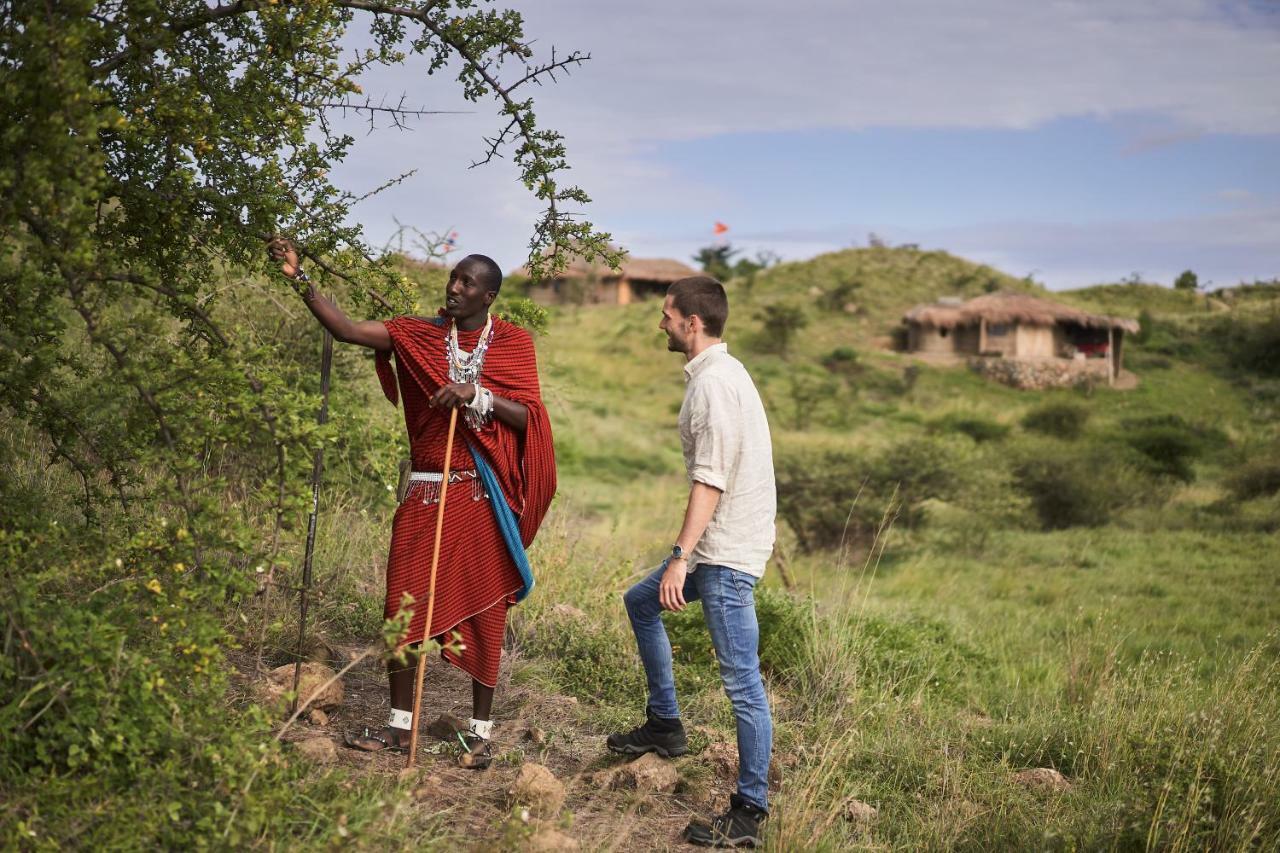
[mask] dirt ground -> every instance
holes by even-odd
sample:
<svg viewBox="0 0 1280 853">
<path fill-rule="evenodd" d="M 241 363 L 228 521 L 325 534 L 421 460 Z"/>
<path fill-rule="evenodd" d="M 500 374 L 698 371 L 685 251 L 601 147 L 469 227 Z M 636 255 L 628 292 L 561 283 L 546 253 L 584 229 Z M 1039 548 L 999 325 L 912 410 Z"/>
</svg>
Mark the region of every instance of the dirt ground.
<svg viewBox="0 0 1280 853">
<path fill-rule="evenodd" d="M 709 748 L 673 761 L 681 779 L 674 793 L 605 789 L 596 773 L 626 763 L 627 759 L 607 752 L 604 732 L 591 731 L 575 698 L 541 693 L 531 687 L 510 685 L 510 674 L 516 661 L 505 655 L 494 708 L 494 760 L 490 768 L 476 772 L 459 766 L 457 745 L 427 733 L 427 726 L 444 713 L 465 720 L 470 716 L 470 677 L 438 658 L 429 659 L 424 682 L 422 720 L 416 774 L 399 782 L 411 786 L 416 805 L 436 816 L 445 812 L 458 840 L 475 839 L 472 850 L 526 849 L 531 830 L 506 831 L 507 822 L 519 819 L 520 808 L 512 806 L 507 793 L 527 761 L 546 766 L 566 787 L 566 799 L 558 817 L 544 822 L 587 850 L 658 851 L 698 849 L 681 841 L 680 833 L 692 817 L 706 818 L 725 809 L 737 769 L 714 761 Z M 389 711 L 385 674 L 378 660 L 366 660 L 344 675 L 345 699 L 322 726 L 300 718 L 284 735 L 292 743 L 323 737 L 334 742 L 337 764 L 362 773 L 399 777 L 407 758 L 401 753 L 367 753 L 344 747 L 342 734 L 385 724 Z M 236 661 L 244 679 L 252 680 L 253 660 Z M 733 738 L 716 744 L 722 757 Z M 566 849 L 554 844 L 543 849 Z"/>
</svg>

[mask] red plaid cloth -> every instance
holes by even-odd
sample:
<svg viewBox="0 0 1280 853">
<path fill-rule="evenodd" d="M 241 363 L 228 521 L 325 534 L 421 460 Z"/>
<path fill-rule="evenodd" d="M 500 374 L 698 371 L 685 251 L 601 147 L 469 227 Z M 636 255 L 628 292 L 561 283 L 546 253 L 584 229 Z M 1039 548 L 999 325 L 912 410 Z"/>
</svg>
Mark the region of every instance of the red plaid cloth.
<svg viewBox="0 0 1280 853">
<path fill-rule="evenodd" d="M 465 647 L 459 654 L 445 650 L 444 657 L 482 683 L 493 687 L 497 681 L 506 611 L 523 584 L 504 542 L 491 506 L 486 500 L 474 500 L 471 483 L 454 483 L 448 489 L 432 622 L 428 635 L 424 624 L 437 506 L 423 503 L 420 490 L 413 490 L 396 512 L 387 571 L 387 595 L 383 612 L 389 618 L 399 610 L 404 592 L 411 593 L 416 602 L 406 643 L 419 643 L 425 634 L 436 638 L 457 630 Z M 557 487 L 550 423 L 541 400 L 532 338 L 522 328 L 494 317 L 492 338 L 479 382 L 496 394 L 527 406 L 529 423 L 523 435 L 494 418 L 482 430 L 472 431 L 459 416 L 451 461 L 452 470 L 469 470 L 475 467 L 468 444 L 494 468 L 508 505 L 516 513 L 525 547 L 531 543 Z M 393 342 L 396 371 L 392 371 L 390 353 L 378 353 L 376 365 L 384 393 L 394 404 L 402 397 L 414 471 L 442 472 L 449 419 L 449 410 L 428 407 L 430 396 L 448 381 L 445 347 L 450 323 L 402 316 L 385 323 Z M 459 331 L 459 346 L 471 351 L 479 341 L 480 331 Z"/>
</svg>

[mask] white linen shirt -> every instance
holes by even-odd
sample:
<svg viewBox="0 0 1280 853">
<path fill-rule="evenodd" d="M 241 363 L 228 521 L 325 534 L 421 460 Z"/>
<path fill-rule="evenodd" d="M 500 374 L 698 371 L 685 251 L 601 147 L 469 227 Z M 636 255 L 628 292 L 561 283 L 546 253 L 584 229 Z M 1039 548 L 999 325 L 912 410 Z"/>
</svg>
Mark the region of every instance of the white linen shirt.
<svg viewBox="0 0 1280 853">
<path fill-rule="evenodd" d="M 708 527 L 688 558 L 690 572 L 703 563 L 727 566 L 758 578 L 762 577 L 775 540 L 776 493 L 770 433 L 764 407 L 752 380 L 741 362 L 729 354 L 726 343 L 712 345 L 685 364 L 686 390 L 678 421 L 688 478 L 723 492 Z"/>
</svg>

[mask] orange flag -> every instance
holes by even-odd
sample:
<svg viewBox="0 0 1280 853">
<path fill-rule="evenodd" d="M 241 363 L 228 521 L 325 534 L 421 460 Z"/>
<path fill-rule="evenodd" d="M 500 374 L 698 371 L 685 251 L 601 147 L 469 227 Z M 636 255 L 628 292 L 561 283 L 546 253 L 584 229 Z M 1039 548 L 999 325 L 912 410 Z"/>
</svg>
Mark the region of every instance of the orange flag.
<svg viewBox="0 0 1280 853">
<path fill-rule="evenodd" d="M 715 221 L 713 228 L 713 234 L 720 235 L 725 233 L 729 230 L 729 226 L 719 221 Z"/>
</svg>

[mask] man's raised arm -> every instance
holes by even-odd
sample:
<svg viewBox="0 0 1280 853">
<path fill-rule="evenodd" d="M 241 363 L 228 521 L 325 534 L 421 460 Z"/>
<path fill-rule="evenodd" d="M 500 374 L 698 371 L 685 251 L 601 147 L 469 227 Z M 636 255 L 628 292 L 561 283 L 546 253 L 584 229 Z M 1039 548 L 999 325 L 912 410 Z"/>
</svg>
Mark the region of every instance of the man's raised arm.
<svg viewBox="0 0 1280 853">
<path fill-rule="evenodd" d="M 391 337 L 382 321 L 353 321 L 343 313 L 333 300 L 318 293 L 302 271 L 296 251 L 291 242 L 283 238 L 276 238 L 269 242 L 268 251 L 273 260 L 282 262 L 281 270 L 287 277 L 308 282 L 308 288 L 303 294 L 303 301 L 322 326 L 338 341 L 360 345 L 381 351 L 388 351 L 392 349 Z"/>
</svg>

